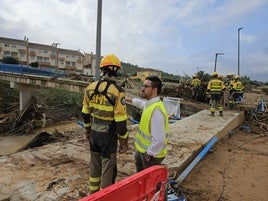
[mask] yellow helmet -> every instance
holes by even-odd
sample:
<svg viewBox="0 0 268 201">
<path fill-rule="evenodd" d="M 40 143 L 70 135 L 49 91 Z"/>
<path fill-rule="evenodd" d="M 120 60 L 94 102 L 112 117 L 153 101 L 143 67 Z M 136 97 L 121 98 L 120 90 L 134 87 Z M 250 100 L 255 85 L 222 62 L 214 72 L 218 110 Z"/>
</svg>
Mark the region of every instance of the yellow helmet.
<svg viewBox="0 0 268 201">
<path fill-rule="evenodd" d="M 218 74 L 215 70 L 212 74 L 213 77 L 217 77 L 218 75 Z"/>
<path fill-rule="evenodd" d="M 222 80 L 223 79 L 223 75 L 219 74 L 218 77 L 218 78 Z"/>
<path fill-rule="evenodd" d="M 100 63 L 100 67 L 101 69 L 105 67 L 111 66 L 114 67 L 114 66 L 120 69 L 121 67 L 121 63 L 118 57 L 117 57 L 113 54 L 109 54 L 105 56 L 101 59 Z"/>
<path fill-rule="evenodd" d="M 230 73 L 228 74 L 227 75 L 228 78 L 232 78 L 233 76 L 234 75 Z"/>
<path fill-rule="evenodd" d="M 237 75 L 233 78 L 236 79 L 240 79 L 240 77 L 241 76 Z"/>
</svg>

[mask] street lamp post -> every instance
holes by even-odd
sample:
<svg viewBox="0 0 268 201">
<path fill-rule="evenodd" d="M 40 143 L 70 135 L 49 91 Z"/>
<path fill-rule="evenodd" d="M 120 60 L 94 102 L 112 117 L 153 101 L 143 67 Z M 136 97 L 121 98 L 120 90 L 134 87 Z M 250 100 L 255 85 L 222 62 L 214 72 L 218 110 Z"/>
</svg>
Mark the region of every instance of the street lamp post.
<svg viewBox="0 0 268 201">
<path fill-rule="evenodd" d="M 60 45 L 60 43 L 54 43 L 53 42 L 52 47 L 56 48 L 55 49 L 56 56 L 55 61 L 55 76 L 57 74 L 58 66 L 58 62 L 59 58 L 57 57 L 59 57 L 58 50 L 58 45 Z"/>
<path fill-rule="evenodd" d="M 244 28 L 245 27 L 241 27 L 239 28 L 238 29 L 238 75 L 240 75 L 240 30 Z"/>
<path fill-rule="evenodd" d="M 102 13 L 102 0 L 98 0 L 97 11 L 97 22 L 96 39 L 96 58 L 95 75 L 95 80 L 99 80 L 100 76 L 100 67 L 99 69 L 101 54 L 101 29 Z"/>
<path fill-rule="evenodd" d="M 217 57 L 219 55 L 224 55 L 224 53 L 216 53 L 215 58 L 214 72 L 216 72 L 216 71 Z"/>
</svg>

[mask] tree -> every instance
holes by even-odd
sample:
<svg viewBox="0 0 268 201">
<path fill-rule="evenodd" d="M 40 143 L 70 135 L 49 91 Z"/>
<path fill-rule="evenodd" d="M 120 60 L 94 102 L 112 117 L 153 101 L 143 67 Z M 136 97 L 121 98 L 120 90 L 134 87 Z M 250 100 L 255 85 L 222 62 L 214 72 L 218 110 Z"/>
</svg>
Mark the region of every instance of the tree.
<svg viewBox="0 0 268 201">
<path fill-rule="evenodd" d="M 35 68 L 39 67 L 39 63 L 36 61 L 37 62 L 33 62 L 29 65 L 32 67 L 37 67 Z"/>
<path fill-rule="evenodd" d="M 19 64 L 19 62 L 16 58 L 9 56 L 8 57 L 4 57 L 2 61 L 3 63 L 8 64 Z"/>
</svg>

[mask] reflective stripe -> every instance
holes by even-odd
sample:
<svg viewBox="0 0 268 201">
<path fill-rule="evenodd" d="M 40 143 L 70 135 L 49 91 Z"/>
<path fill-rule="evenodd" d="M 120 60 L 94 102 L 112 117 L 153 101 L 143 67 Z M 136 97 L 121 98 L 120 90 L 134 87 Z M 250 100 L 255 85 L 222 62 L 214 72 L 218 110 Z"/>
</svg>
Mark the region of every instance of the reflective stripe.
<svg viewBox="0 0 268 201">
<path fill-rule="evenodd" d="M 124 116 L 115 116 L 114 118 L 115 122 L 118 122 L 127 120 L 127 115 L 122 115 Z"/>
<path fill-rule="evenodd" d="M 90 185 L 89 188 L 90 191 L 96 191 L 100 190 L 100 186 L 94 186 Z"/>
<path fill-rule="evenodd" d="M 90 177 L 89 180 L 91 182 L 100 182 L 100 177 Z"/>
<path fill-rule="evenodd" d="M 91 123 L 84 123 L 84 128 L 87 128 L 91 126 Z"/>
<path fill-rule="evenodd" d="M 143 133 L 140 129 L 139 127 L 137 132 L 142 136 L 140 137 L 144 138 L 146 140 L 150 141 L 151 139 L 151 137 Z"/>
<path fill-rule="evenodd" d="M 113 106 L 107 105 L 109 106 L 105 105 L 102 105 L 94 103 L 90 103 L 89 106 L 90 108 L 94 108 L 100 110 L 102 110 L 108 112 L 113 112 L 114 110 Z"/>
<path fill-rule="evenodd" d="M 126 139 L 128 136 L 128 132 L 126 132 L 126 134 L 122 136 L 123 135 L 119 135 L 120 138 L 122 139 Z"/>
<path fill-rule="evenodd" d="M 138 145 L 144 149 L 147 150 L 149 146 L 144 145 L 146 144 L 141 143 L 141 141 L 139 141 L 136 137 L 135 141 L 135 145 Z M 165 145 L 164 143 L 163 149 L 167 147 L 166 143 Z"/>
</svg>

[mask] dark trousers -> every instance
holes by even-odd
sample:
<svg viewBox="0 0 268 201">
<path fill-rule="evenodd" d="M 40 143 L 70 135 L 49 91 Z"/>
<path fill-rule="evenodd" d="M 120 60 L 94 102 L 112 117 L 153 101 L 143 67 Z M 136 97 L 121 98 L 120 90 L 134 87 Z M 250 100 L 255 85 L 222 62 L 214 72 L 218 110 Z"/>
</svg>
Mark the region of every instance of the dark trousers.
<svg viewBox="0 0 268 201">
<path fill-rule="evenodd" d="M 146 161 L 145 157 L 145 153 L 140 153 L 140 152 L 136 150 L 135 155 L 135 159 L 136 171 L 138 172 L 143 170 L 154 165 L 161 165 L 161 164 L 164 159 L 164 157 L 162 158 L 157 158 L 153 157 L 150 161 Z"/>
</svg>

